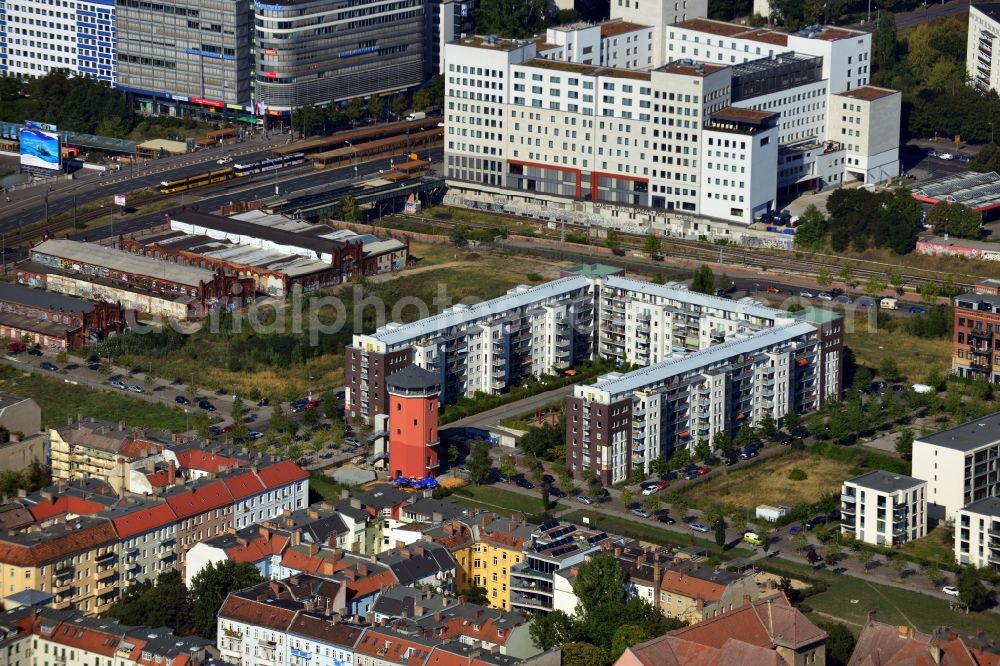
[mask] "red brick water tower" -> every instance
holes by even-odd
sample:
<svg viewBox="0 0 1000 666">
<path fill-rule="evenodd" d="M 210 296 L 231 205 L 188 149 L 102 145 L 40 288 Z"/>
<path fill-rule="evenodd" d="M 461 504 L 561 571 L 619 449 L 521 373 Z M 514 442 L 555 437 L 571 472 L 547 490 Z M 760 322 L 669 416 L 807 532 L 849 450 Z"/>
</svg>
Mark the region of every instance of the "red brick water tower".
<svg viewBox="0 0 1000 666">
<path fill-rule="evenodd" d="M 438 443 L 438 409 L 439 381 L 436 375 L 415 365 L 410 365 L 390 375 L 386 381 L 389 400 L 389 469 L 392 477 L 419 478 L 436 475 L 439 466 Z"/>
</svg>

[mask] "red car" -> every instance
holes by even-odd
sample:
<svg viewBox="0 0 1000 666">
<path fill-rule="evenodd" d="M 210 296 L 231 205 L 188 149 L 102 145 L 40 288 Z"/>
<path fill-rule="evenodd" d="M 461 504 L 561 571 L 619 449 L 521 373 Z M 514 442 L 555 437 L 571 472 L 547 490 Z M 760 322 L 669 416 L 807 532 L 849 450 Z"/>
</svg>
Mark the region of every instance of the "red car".
<svg viewBox="0 0 1000 666">
<path fill-rule="evenodd" d="M 657 483 L 656 486 L 659 490 L 663 490 L 667 488 L 669 484 L 668 483 L 668 482 L 664 480 Z"/>
<path fill-rule="evenodd" d="M 703 466 L 698 469 L 698 475 L 704 475 L 711 471 L 711 467 L 707 466 Z"/>
<path fill-rule="evenodd" d="M 232 432 L 234 426 L 230 425 L 225 425 L 220 428 L 220 432 L 223 433 L 228 433 Z"/>
<path fill-rule="evenodd" d="M 320 407 L 320 400 L 309 400 L 303 405 L 305 409 L 314 409 Z"/>
</svg>

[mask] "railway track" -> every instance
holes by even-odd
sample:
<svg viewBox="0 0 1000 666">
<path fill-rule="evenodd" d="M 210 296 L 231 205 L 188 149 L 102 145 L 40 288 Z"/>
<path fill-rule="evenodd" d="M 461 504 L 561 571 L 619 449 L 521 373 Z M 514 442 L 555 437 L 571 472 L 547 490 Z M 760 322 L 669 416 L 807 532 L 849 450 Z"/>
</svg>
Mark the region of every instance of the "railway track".
<svg viewBox="0 0 1000 666">
<path fill-rule="evenodd" d="M 675 258 L 761 269 L 816 277 L 824 269 L 835 276 L 842 270 L 842 261 L 833 257 L 823 260 L 814 257 L 804 258 L 789 256 L 790 252 L 721 245 L 704 241 L 693 241 L 660 236 L 662 254 Z M 928 282 L 939 284 L 951 281 L 956 288 L 972 288 L 978 276 L 963 274 L 955 275 L 933 270 L 901 268 L 897 265 L 867 260 L 849 260 L 855 282 L 863 283 L 872 277 L 885 278 L 888 274 L 898 271 L 906 285 L 915 289 Z M 404 218 L 440 226 L 465 226 L 470 228 L 489 230 L 499 226 L 486 223 L 464 220 L 445 220 L 416 215 L 400 215 Z M 622 232 L 622 249 L 628 253 L 637 252 L 644 254 L 645 237 Z M 501 213 L 490 213 L 500 220 L 507 220 L 522 225 L 534 223 L 543 232 L 547 223 L 536 223 L 529 219 Z M 565 223 L 566 232 L 589 232 L 589 227 Z M 647 259 L 644 263 L 650 267 L 656 265 Z M 581 250 L 588 246 L 578 245 Z"/>
</svg>

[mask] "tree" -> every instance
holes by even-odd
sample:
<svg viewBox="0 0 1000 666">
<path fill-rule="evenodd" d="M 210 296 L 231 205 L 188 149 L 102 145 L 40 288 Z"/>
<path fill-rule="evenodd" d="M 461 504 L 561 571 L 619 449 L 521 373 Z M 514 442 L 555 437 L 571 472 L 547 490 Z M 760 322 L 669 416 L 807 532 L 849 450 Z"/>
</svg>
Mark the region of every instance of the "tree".
<svg viewBox="0 0 1000 666">
<path fill-rule="evenodd" d="M 839 280 L 846 284 L 852 284 L 854 277 L 854 271 L 852 265 L 848 262 L 842 262 L 838 276 Z"/>
<path fill-rule="evenodd" d="M 977 610 L 983 607 L 987 599 L 987 593 L 974 567 L 972 566 L 967 566 L 962 568 L 958 576 L 956 584 L 959 591 L 959 599 L 969 610 Z"/>
<path fill-rule="evenodd" d="M 879 363 L 878 374 L 887 381 L 894 381 L 899 378 L 900 374 L 896 360 L 891 357 L 886 357 Z"/>
<path fill-rule="evenodd" d="M 622 503 L 627 507 L 631 504 L 633 500 L 633 496 L 632 491 L 627 488 L 622 488 L 619 492 L 619 498 Z"/>
<path fill-rule="evenodd" d="M 671 459 L 671 466 L 675 469 L 680 469 L 691 463 L 691 456 L 689 451 L 686 447 L 682 446 L 676 448 Z"/>
<path fill-rule="evenodd" d="M 825 266 L 819 270 L 816 279 L 817 284 L 822 288 L 826 289 L 833 283 L 833 277 L 830 271 Z"/>
<path fill-rule="evenodd" d="M 489 476 L 492 468 L 489 449 L 489 445 L 481 439 L 478 439 L 473 442 L 470 453 L 466 463 L 470 471 L 470 477 L 473 483 L 480 484 L 484 483 Z"/>
<path fill-rule="evenodd" d="M 690 287 L 691 291 L 706 294 L 715 294 L 715 280 L 713 270 L 707 265 L 703 263 L 700 268 L 696 270 Z"/>
<path fill-rule="evenodd" d="M 615 254 L 620 254 L 623 243 L 620 235 L 615 229 L 608 229 L 605 240 L 605 245 Z"/>
<path fill-rule="evenodd" d="M 896 64 L 896 58 L 897 40 L 895 15 L 890 11 L 879 11 L 878 26 L 872 38 L 872 56 L 875 69 L 881 71 L 891 70 Z"/>
<path fill-rule="evenodd" d="M 647 639 L 648 635 L 644 627 L 636 625 L 624 625 L 615 629 L 612 639 L 609 657 L 611 661 L 617 660 L 624 652 L 628 648 L 639 643 L 643 642 Z"/>
<path fill-rule="evenodd" d="M 230 592 L 247 588 L 264 581 L 256 567 L 251 563 L 224 560 L 207 565 L 193 578 L 190 592 L 192 604 L 190 617 L 194 632 L 198 635 L 211 640 L 215 640 L 218 611 Z"/>
<path fill-rule="evenodd" d="M 805 249 L 815 249 L 821 246 L 828 231 L 827 222 L 824 216 L 816 206 L 811 204 L 803 213 L 800 218 L 798 226 L 795 231 L 795 246 Z"/>
<path fill-rule="evenodd" d="M 293 109 L 291 126 L 293 129 L 301 132 L 304 137 L 322 132 L 325 128 L 327 120 L 327 111 L 312 104 L 306 104 L 294 110 Z"/>
<path fill-rule="evenodd" d="M 352 98 L 347 103 L 344 109 L 344 114 L 350 121 L 353 126 L 356 121 L 361 118 L 363 111 L 363 107 L 361 98 Z"/>
<path fill-rule="evenodd" d="M 386 103 L 384 98 L 378 95 L 372 94 L 367 98 L 367 106 L 370 117 L 376 120 L 381 119 L 385 110 Z"/>
<path fill-rule="evenodd" d="M 798 551 L 802 551 L 806 546 L 808 542 L 807 536 L 804 530 L 799 530 L 790 539 L 792 546 Z"/>
<path fill-rule="evenodd" d="M 897 438 L 895 444 L 895 451 L 901 455 L 906 456 L 911 455 L 914 438 L 913 432 L 909 429 L 903 429 Z"/>
<path fill-rule="evenodd" d="M 932 304 L 937 302 L 939 295 L 939 288 L 937 284 L 933 282 L 926 282 L 919 286 L 919 292 L 923 303 Z"/>
<path fill-rule="evenodd" d="M 233 422 L 232 426 L 231 437 L 236 441 L 245 441 L 248 434 L 248 427 L 244 420 L 245 413 L 245 409 L 241 398 L 237 395 L 233 402 L 231 413 L 231 417 Z"/>
<path fill-rule="evenodd" d="M 397 94 L 392 99 L 389 105 L 390 112 L 397 118 L 401 116 L 406 110 L 409 103 L 406 96 L 402 94 Z"/>
<path fill-rule="evenodd" d="M 476 33 L 483 35 L 495 35 L 505 38 L 524 38 L 534 36 L 543 30 L 545 26 L 546 6 L 544 0 L 481 0 L 476 11 Z"/>
<path fill-rule="evenodd" d="M 329 389 L 321 394 L 320 401 L 320 409 L 325 417 L 332 419 L 336 419 L 339 414 L 339 403 L 334 392 Z"/>
<path fill-rule="evenodd" d="M 142 626 L 171 627 L 181 634 L 190 633 L 191 601 L 180 572 L 175 570 L 160 573 L 154 584 L 148 581 L 132 585 L 125 589 L 121 598 L 106 612 L 106 616 L 117 619 L 125 625 Z"/>
<path fill-rule="evenodd" d="M 924 574 L 932 585 L 937 586 L 941 579 L 941 572 L 939 567 L 934 563 L 929 563 L 924 566 Z"/>
<path fill-rule="evenodd" d="M 517 473 L 517 469 L 511 456 L 505 456 L 501 462 L 500 470 L 503 475 L 509 478 L 515 476 Z"/>
<path fill-rule="evenodd" d="M 856 640 L 852 632 L 846 625 L 839 623 L 828 623 L 820 626 L 827 632 L 826 647 L 826 662 L 828 666 L 847 666 L 855 646 Z"/>
<path fill-rule="evenodd" d="M 483 587 L 474 585 L 461 592 L 461 594 L 465 599 L 466 603 L 484 606 L 489 606 L 490 602 L 487 589 Z"/>
<path fill-rule="evenodd" d="M 412 105 L 415 110 L 423 110 L 432 106 L 431 93 L 428 88 L 420 88 L 413 94 Z"/>
<path fill-rule="evenodd" d="M 781 418 L 782 426 L 787 429 L 791 430 L 800 426 L 801 424 L 801 418 L 797 412 L 793 411 L 789 411 Z"/>
<path fill-rule="evenodd" d="M 193 413 L 191 417 L 191 423 L 198 436 L 204 439 L 210 438 L 211 434 L 211 421 L 207 413 L 199 410 Z"/>
<path fill-rule="evenodd" d="M 864 573 L 868 573 L 873 561 L 874 557 L 873 552 L 866 550 L 861 550 L 858 555 L 858 561 L 862 564 Z"/>
<path fill-rule="evenodd" d="M 711 447 L 708 441 L 703 439 L 699 439 L 695 447 L 695 456 L 700 460 L 704 461 L 711 456 Z"/>
<path fill-rule="evenodd" d="M 886 280 L 881 277 L 873 274 L 867 281 L 865 286 L 865 290 L 868 295 L 872 297 L 880 296 L 885 290 L 887 286 Z"/>
<path fill-rule="evenodd" d="M 661 241 L 660 237 L 654 234 L 648 234 L 644 242 L 644 247 L 645 251 L 651 258 L 660 253 L 661 246 Z"/>
<path fill-rule="evenodd" d="M 281 432 L 289 430 L 292 426 L 290 419 L 284 412 L 283 408 L 280 402 L 276 402 L 273 408 L 270 423 L 270 428 L 276 432 Z"/>
<path fill-rule="evenodd" d="M 341 217 L 345 222 L 354 223 L 360 222 L 361 216 L 361 212 L 353 195 L 348 194 L 340 199 L 339 204 L 339 209 Z"/>
<path fill-rule="evenodd" d="M 544 615 L 537 615 L 529 626 L 529 634 L 535 646 L 542 650 L 548 650 L 574 640 L 576 633 L 575 623 L 572 618 L 561 610 L 556 610 Z"/>
<path fill-rule="evenodd" d="M 889 276 L 889 284 L 894 290 L 899 297 L 903 294 L 905 282 L 902 275 L 899 271 L 893 270 Z"/>
<path fill-rule="evenodd" d="M 1000 145 L 993 143 L 988 143 L 982 147 L 974 157 L 973 156 L 968 164 L 969 170 L 979 172 L 1000 171 Z"/>
<path fill-rule="evenodd" d="M 726 542 L 726 524 L 724 518 L 720 517 L 714 524 L 714 535 L 716 544 L 722 549 Z"/>
<path fill-rule="evenodd" d="M 584 642 L 570 642 L 562 645 L 561 666 L 607 666 L 608 662 L 608 656 L 606 652 L 600 648 L 592 644 Z"/>
<path fill-rule="evenodd" d="M 982 214 L 962 204 L 943 201 L 933 205 L 927 213 L 926 222 L 938 234 L 946 234 L 963 238 L 976 239 L 980 236 L 982 221 Z"/>
<path fill-rule="evenodd" d="M 839 561 L 841 553 L 841 546 L 837 540 L 832 540 L 827 545 L 827 551 L 826 560 L 829 565 L 834 565 Z"/>
<path fill-rule="evenodd" d="M 777 425 L 773 415 L 770 411 L 766 411 L 763 415 L 758 425 L 758 429 L 761 435 L 765 437 L 769 436 L 775 433 L 777 429 Z"/>
<path fill-rule="evenodd" d="M 899 557 L 894 557 L 891 561 L 891 565 L 893 569 L 896 573 L 897 581 L 903 581 L 903 575 L 906 570 L 908 563 L 903 558 Z"/>
</svg>

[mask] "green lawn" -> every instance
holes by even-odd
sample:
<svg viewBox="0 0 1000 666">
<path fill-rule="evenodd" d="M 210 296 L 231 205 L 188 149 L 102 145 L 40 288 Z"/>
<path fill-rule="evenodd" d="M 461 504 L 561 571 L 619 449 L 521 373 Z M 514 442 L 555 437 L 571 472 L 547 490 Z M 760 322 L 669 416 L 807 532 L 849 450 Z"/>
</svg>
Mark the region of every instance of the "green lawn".
<svg viewBox="0 0 1000 666">
<path fill-rule="evenodd" d="M 588 520 L 587 524 L 611 533 L 665 546 L 682 548 L 694 545 L 706 548 L 711 552 L 715 552 L 719 549 L 714 541 L 697 536 L 692 532 L 687 534 L 665 529 L 652 521 L 646 522 L 634 521 L 614 516 L 610 516 L 583 509 L 564 515 L 561 519 L 580 525 L 584 524 L 584 517 Z M 726 557 L 750 556 L 750 551 L 742 548 L 733 548 L 726 551 Z"/>
<path fill-rule="evenodd" d="M 955 563 L 954 546 L 954 540 L 945 538 L 953 533 L 942 524 L 941 523 L 925 537 L 903 544 L 899 550 L 907 556 L 918 558 L 944 565 Z"/>
<path fill-rule="evenodd" d="M 467 485 L 456 490 L 452 497 L 456 501 L 463 506 L 474 508 L 484 508 L 508 516 L 515 512 L 524 515 L 536 515 L 542 512 L 541 497 L 531 497 L 490 485 L 479 486 L 475 485 Z M 549 510 L 554 512 L 563 507 L 557 503 Z"/>
<path fill-rule="evenodd" d="M 40 405 L 43 427 L 58 427 L 66 424 L 68 419 L 75 419 L 82 416 L 115 421 L 125 419 L 129 425 L 180 432 L 187 429 L 187 420 L 184 413 L 177 409 L 165 405 L 132 398 L 120 391 L 100 390 L 87 386 L 72 384 L 60 379 L 21 371 L 4 365 L 0 370 L 0 392 L 32 398 Z"/>
<path fill-rule="evenodd" d="M 310 494 L 310 503 L 317 501 L 328 501 L 332 502 L 341 499 L 341 494 L 342 486 L 329 477 L 320 473 L 314 472 L 310 474 L 309 484 Z"/>
<path fill-rule="evenodd" d="M 936 626 L 949 625 L 962 632 L 986 631 L 990 635 L 1000 635 L 1000 615 L 991 612 L 969 613 L 951 611 L 947 601 L 918 592 L 879 584 L 851 576 L 834 574 L 827 571 L 815 571 L 806 565 L 772 559 L 764 565 L 764 569 L 808 581 L 821 580 L 830 585 L 828 590 L 805 599 L 804 604 L 812 610 L 810 614 L 814 621 L 841 621 L 856 632 L 864 625 L 868 610 L 877 610 L 877 620 L 892 625 L 913 625 L 920 631 L 930 633 Z"/>
</svg>

